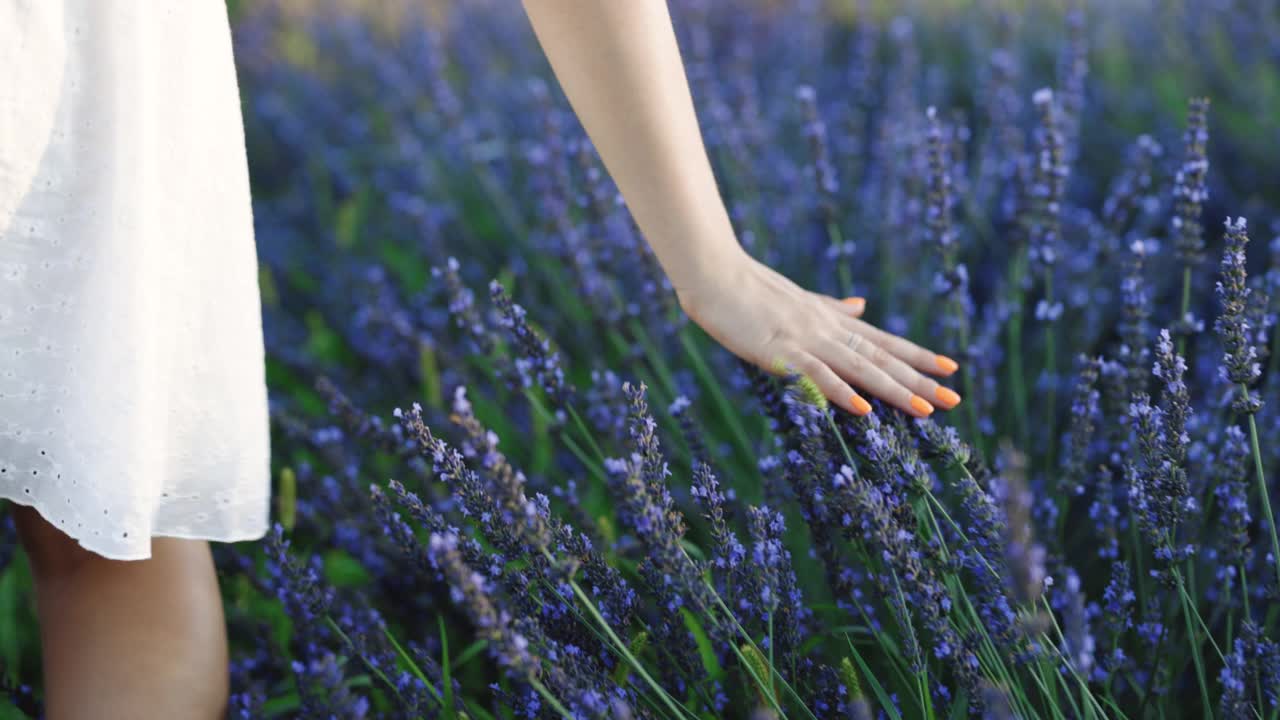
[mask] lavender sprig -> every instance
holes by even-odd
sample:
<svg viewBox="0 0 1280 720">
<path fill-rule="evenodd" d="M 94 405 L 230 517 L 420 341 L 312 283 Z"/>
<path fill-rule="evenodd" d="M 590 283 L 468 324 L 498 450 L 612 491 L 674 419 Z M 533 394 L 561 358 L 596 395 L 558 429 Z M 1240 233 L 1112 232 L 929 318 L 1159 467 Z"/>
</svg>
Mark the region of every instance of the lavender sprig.
<svg viewBox="0 0 1280 720">
<path fill-rule="evenodd" d="M 1216 285 L 1216 292 L 1222 305 L 1222 312 L 1214 324 L 1225 350 L 1219 373 L 1239 390 L 1232 407 L 1239 413 L 1253 415 L 1262 408 L 1262 400 L 1249 389 L 1260 376 L 1261 370 L 1250 332 L 1250 323 L 1247 316 L 1248 302 L 1251 290 L 1248 286 L 1246 267 L 1247 226 L 1245 218 L 1226 219 L 1226 243 L 1221 264 L 1220 278 Z"/>
<path fill-rule="evenodd" d="M 536 385 L 543 389 L 552 403 L 552 409 L 558 422 L 563 423 L 566 419 L 566 411 L 572 388 L 566 381 L 559 353 L 552 350 L 548 341 L 532 329 L 527 320 L 525 309 L 512 301 L 501 284 L 495 279 L 489 286 L 491 299 L 500 311 L 501 323 L 506 329 L 515 346 L 514 370 L 517 388 L 530 388 Z"/>
</svg>

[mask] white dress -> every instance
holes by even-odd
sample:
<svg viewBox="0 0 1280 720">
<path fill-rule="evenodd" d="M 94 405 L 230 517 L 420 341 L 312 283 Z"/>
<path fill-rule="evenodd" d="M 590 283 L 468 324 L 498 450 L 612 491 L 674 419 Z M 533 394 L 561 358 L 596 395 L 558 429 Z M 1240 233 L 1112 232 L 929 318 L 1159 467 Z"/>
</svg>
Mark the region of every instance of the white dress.
<svg viewBox="0 0 1280 720">
<path fill-rule="evenodd" d="M 229 541 L 261 538 L 267 530 L 270 496 L 270 445 L 258 279 L 242 121 L 225 0 L 0 0 L 0 350 L 0 497 L 30 506 L 85 547 L 107 558 L 149 558 L 153 535 Z"/>
</svg>

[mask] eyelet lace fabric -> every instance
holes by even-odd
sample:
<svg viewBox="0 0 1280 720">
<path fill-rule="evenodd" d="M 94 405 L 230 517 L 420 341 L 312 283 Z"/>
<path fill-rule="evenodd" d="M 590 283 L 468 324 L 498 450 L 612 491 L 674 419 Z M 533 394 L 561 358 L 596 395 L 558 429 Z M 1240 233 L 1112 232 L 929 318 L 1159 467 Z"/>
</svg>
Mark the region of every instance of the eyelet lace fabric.
<svg viewBox="0 0 1280 720">
<path fill-rule="evenodd" d="M 267 530 L 270 494 L 270 448 L 259 292 L 244 138 L 226 8 L 222 0 L 2 0 L 0 9 L 0 180 L 0 497 L 29 506 L 88 549 L 115 560 L 149 558 L 153 535 L 231 541 L 261 538 Z"/>
</svg>

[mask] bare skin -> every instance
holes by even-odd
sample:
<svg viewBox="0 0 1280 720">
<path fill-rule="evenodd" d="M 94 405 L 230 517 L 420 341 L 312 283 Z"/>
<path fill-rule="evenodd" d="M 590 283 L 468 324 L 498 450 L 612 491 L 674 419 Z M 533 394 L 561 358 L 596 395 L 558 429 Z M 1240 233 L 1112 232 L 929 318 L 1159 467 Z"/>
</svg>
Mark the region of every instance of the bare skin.
<svg viewBox="0 0 1280 720">
<path fill-rule="evenodd" d="M 854 387 L 918 418 L 957 404 L 961 398 L 929 377 L 954 374 L 956 363 L 860 320 L 866 302 L 858 298 L 840 300 L 806 290 L 749 256 L 738 244 L 704 148 L 665 2 L 525 0 L 527 14 L 557 77 L 691 319 L 732 352 L 772 373 L 780 362 L 808 375 L 835 405 L 862 416 L 872 408 Z M 47 716 L 51 720 L 162 718 L 201 720 L 223 717 L 228 696 L 227 649 L 223 612 L 208 542 L 154 537 L 150 560 L 112 561 L 88 552 L 25 505 L 12 508 L 35 576 L 43 653 Z"/>
<path fill-rule="evenodd" d="M 771 373 L 780 363 L 808 375 L 835 405 L 860 416 L 872 410 L 855 388 L 917 417 L 957 406 L 961 397 L 929 376 L 948 376 L 957 370 L 955 362 L 859 319 L 866 302 L 853 297 L 846 302 L 803 289 L 746 253 L 738 243 L 705 151 L 666 2 L 524 0 L 524 7 L 557 78 L 690 318 L 731 352 Z"/>
<path fill-rule="evenodd" d="M 87 551 L 29 507 L 10 504 L 20 537 L 30 561 L 35 584 L 42 645 L 46 716 L 50 720 L 134 720 L 143 717 L 201 720 L 223 719 L 228 695 L 228 657 L 223 610 L 210 548 L 206 541 L 161 537 L 152 538 L 152 557 L 146 560 L 114 561 Z"/>
</svg>

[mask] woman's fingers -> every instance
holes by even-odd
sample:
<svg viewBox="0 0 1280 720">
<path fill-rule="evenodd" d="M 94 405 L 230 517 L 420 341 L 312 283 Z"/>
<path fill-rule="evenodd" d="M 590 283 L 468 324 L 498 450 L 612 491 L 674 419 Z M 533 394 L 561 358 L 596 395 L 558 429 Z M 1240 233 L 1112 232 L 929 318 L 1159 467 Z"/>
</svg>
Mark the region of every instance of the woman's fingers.
<svg viewBox="0 0 1280 720">
<path fill-rule="evenodd" d="M 922 374 L 902 359 L 869 340 L 851 343 L 856 346 L 856 350 L 873 364 L 883 370 L 892 378 L 934 406 L 951 409 L 960 403 L 961 399 L 959 395 L 949 388 L 943 386 L 933 379 Z M 836 337 L 837 342 L 844 339 Z"/>
<path fill-rule="evenodd" d="M 845 326 L 857 332 L 919 371 L 930 374 L 944 377 L 953 374 L 958 368 L 958 364 L 950 358 L 923 348 L 904 338 L 887 332 L 857 318 L 846 321 Z"/>
<path fill-rule="evenodd" d="M 819 293 L 810 293 L 826 306 L 845 316 L 852 318 L 858 318 L 862 316 L 865 311 L 866 305 L 866 298 L 855 296 L 839 299 Z"/>
<path fill-rule="evenodd" d="M 933 405 L 913 389 L 892 376 L 859 349 L 860 345 L 871 345 L 866 337 L 853 333 L 846 344 L 828 337 L 821 340 L 817 350 L 819 357 L 839 375 L 871 394 L 891 404 L 916 417 L 926 417 L 934 411 Z"/>
<path fill-rule="evenodd" d="M 826 363 L 811 353 L 799 349 L 794 355 L 790 363 L 793 369 L 803 374 L 815 383 L 821 392 L 832 402 L 854 415 L 866 415 L 872 408 L 866 399 L 859 394 Z"/>
</svg>

